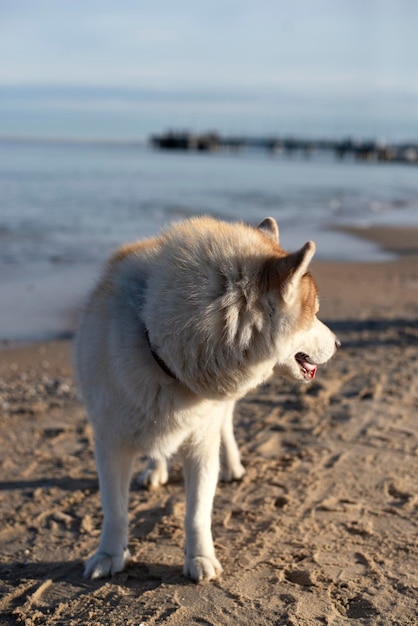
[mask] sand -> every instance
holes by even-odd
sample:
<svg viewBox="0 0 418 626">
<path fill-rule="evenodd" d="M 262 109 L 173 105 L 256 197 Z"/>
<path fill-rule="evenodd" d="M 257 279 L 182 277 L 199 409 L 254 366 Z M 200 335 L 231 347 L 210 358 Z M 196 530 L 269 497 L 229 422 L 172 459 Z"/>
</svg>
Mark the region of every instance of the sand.
<svg viewBox="0 0 418 626">
<path fill-rule="evenodd" d="M 247 472 L 241 483 L 219 484 L 214 505 L 213 534 L 224 572 L 221 580 L 197 586 L 182 577 L 184 495 L 181 466 L 175 458 L 170 483 L 157 492 L 147 492 L 133 485 L 130 505 L 132 565 L 108 581 L 83 581 L 82 562 L 97 546 L 101 515 L 90 428 L 73 385 L 70 362 L 71 344 L 67 341 L 4 348 L 0 353 L 0 624 L 150 625 L 319 625 L 367 624 L 408 626 L 418 624 L 418 432 L 416 426 L 418 403 L 418 241 L 417 232 L 400 260 L 381 264 L 317 263 L 314 271 L 321 291 L 322 315 L 338 334 L 344 345 L 329 366 L 321 368 L 312 386 L 300 387 L 277 378 L 240 402 L 236 415 L 236 431 Z M 392 246 L 400 246 L 399 233 L 386 229 L 385 235 Z M 144 459 L 138 459 L 138 472 L 144 465 Z"/>
</svg>

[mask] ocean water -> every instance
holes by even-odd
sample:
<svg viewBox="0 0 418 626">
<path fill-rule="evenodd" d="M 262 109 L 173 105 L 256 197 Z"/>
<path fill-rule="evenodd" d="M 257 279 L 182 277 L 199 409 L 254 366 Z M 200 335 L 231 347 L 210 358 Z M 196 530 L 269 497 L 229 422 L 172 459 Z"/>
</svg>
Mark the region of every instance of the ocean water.
<svg viewBox="0 0 418 626">
<path fill-rule="evenodd" d="M 275 156 L 257 150 L 234 153 L 201 154 L 159 152 L 144 145 L 1 142 L 0 150 L 0 339 L 22 339 L 58 336 L 72 325 L 72 315 L 96 276 L 100 266 L 111 250 L 122 243 L 155 234 L 167 223 L 194 215 L 206 214 L 229 220 L 242 220 L 255 224 L 270 214 L 279 222 L 282 247 L 291 250 L 298 248 L 309 238 L 317 242 L 317 258 L 332 260 L 384 260 L 390 256 L 373 245 L 333 230 L 344 225 L 418 225 L 418 170 L 415 166 L 336 161 L 332 155 L 316 155 L 311 158 Z"/>
</svg>

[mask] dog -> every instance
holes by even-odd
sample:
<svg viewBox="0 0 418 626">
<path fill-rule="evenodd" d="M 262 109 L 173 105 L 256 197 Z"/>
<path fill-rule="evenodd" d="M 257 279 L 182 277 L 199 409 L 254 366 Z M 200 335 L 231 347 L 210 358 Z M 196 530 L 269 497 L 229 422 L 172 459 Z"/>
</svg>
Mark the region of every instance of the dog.
<svg viewBox="0 0 418 626">
<path fill-rule="evenodd" d="M 139 451 L 149 454 L 149 463 L 141 482 L 153 488 L 165 483 L 168 477 L 167 461 L 177 449 L 182 455 L 186 494 L 184 575 L 195 581 L 210 580 L 219 576 L 223 569 L 216 557 L 211 530 L 211 511 L 220 468 L 220 443 L 224 451 L 225 479 L 239 479 L 245 474 L 233 431 L 233 414 L 235 402 L 270 377 L 273 371 L 296 381 L 309 382 L 315 377 L 318 365 L 325 363 L 333 356 L 339 343 L 332 331 L 317 318 L 319 305 L 316 285 L 308 270 L 316 245 L 310 240 L 298 252 L 288 253 L 280 247 L 278 226 L 274 218 L 266 218 L 257 228 L 239 222 L 232 224 L 206 217 L 197 217 L 171 225 L 160 236 L 122 246 L 110 259 L 82 314 L 75 344 L 75 366 L 79 387 L 95 432 L 95 452 L 104 518 L 98 551 L 86 562 L 85 577 L 100 578 L 121 571 L 130 557 L 128 546 L 128 497 L 134 459 Z"/>
</svg>

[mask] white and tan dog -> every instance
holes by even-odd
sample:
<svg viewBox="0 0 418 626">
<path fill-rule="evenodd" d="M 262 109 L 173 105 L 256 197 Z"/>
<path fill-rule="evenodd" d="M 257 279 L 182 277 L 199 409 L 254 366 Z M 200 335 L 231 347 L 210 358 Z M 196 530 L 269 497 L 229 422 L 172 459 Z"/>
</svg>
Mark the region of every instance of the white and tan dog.
<svg viewBox="0 0 418 626">
<path fill-rule="evenodd" d="M 318 304 L 317 291 L 308 267 L 315 250 L 314 242 L 309 242 L 298 252 L 289 255 L 279 246 L 278 227 L 273 218 L 266 218 L 257 229 L 241 223 L 231 224 L 204 217 L 173 225 L 159 237 L 128 245 L 118 250 L 110 260 L 84 311 L 76 342 L 76 367 L 81 391 L 95 431 L 95 450 L 104 516 L 104 523 L 98 551 L 87 561 L 85 575 L 94 578 L 106 576 L 122 570 L 128 558 L 128 495 L 134 458 L 139 451 L 149 454 L 150 460 L 142 481 L 154 487 L 167 481 L 167 460 L 178 449 L 183 459 L 187 501 L 185 525 L 186 536 L 184 574 L 196 581 L 215 578 L 223 570 L 215 555 L 211 531 L 211 510 L 219 472 L 220 440 L 224 446 L 226 479 L 240 479 L 244 472 L 233 432 L 232 417 L 235 401 L 277 372 L 295 380 L 310 381 L 315 377 L 317 366 L 332 358 L 338 343 L 333 333 L 317 319 Z"/>
</svg>

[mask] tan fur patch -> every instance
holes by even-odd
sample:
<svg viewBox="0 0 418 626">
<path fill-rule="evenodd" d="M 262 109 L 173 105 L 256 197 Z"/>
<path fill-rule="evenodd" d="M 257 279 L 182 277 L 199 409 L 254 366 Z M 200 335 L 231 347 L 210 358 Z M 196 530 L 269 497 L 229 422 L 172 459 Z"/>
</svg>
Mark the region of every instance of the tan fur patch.
<svg viewBox="0 0 418 626">
<path fill-rule="evenodd" d="M 308 328 L 312 323 L 314 317 L 318 311 L 318 292 L 316 284 L 311 274 L 307 273 L 301 278 L 300 289 L 300 314 L 299 321 L 301 328 Z"/>
<path fill-rule="evenodd" d="M 111 257 L 108 262 L 108 267 L 111 269 L 130 256 L 133 255 L 141 254 L 157 247 L 158 243 L 158 238 L 150 238 L 144 240 L 138 241 L 124 245 L 119 248 L 115 251 Z"/>
</svg>

